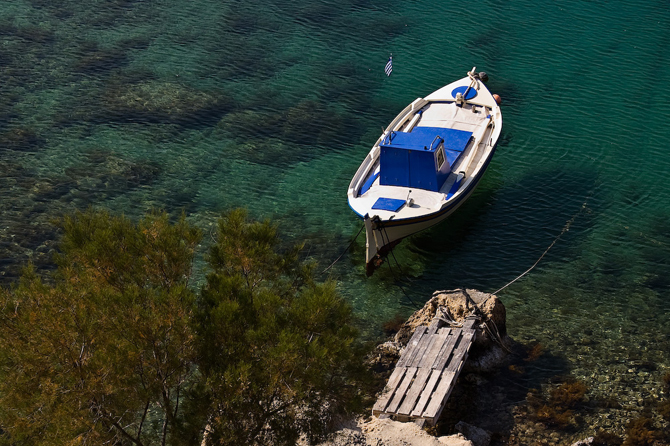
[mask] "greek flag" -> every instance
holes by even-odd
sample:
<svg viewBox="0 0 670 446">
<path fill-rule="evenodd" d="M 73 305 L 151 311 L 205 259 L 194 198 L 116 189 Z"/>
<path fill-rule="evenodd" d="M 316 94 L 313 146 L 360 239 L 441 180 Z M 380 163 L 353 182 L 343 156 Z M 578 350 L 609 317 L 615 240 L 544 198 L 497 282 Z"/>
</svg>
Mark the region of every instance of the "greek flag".
<svg viewBox="0 0 670 446">
<path fill-rule="evenodd" d="M 391 76 L 389 75 L 391 74 L 393 69 L 392 64 L 392 57 L 389 57 L 389 59 L 385 67 L 385 72 L 387 76 Z"/>
</svg>

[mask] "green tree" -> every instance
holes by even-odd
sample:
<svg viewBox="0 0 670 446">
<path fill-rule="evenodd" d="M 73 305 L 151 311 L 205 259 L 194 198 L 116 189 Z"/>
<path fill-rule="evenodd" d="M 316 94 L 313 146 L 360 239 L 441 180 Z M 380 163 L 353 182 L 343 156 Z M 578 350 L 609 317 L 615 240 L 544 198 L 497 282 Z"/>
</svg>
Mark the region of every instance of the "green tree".
<svg viewBox="0 0 670 446">
<path fill-rule="evenodd" d="M 194 250 L 200 239 L 199 231 L 187 224 L 183 217 L 172 226 L 166 214 L 151 214 L 135 225 L 123 217 L 112 217 L 103 212 L 87 211 L 59 221 L 64 233 L 57 262 L 58 269 L 46 284 L 29 269 L 14 290 L 1 292 L 0 349 L 0 426 L 4 432 L 2 439 L 12 445 L 129 444 L 167 444 L 180 424 L 180 404 L 195 364 L 195 336 L 191 324 L 196 297 L 189 287 Z"/>
<path fill-rule="evenodd" d="M 205 438 L 207 444 L 293 444 L 301 434 L 313 441 L 324 433 L 329 415 L 345 410 L 357 398 L 356 381 L 360 363 L 350 307 L 337 296 L 334 282 L 318 283 L 313 280 L 313 265 L 300 260 L 300 246 L 281 250 L 276 228 L 268 222 L 249 222 L 244 211 L 235 210 L 219 220 L 218 237 L 209 257 L 211 271 L 199 297 L 191 284 L 193 259 L 202 235 L 182 218 L 171 224 L 166 214 L 151 213 L 135 225 L 127 218 L 90 210 L 60 220 L 63 235 L 56 260 L 57 270 L 42 280 L 29 268 L 13 289 L 0 292 L 0 444 L 23 445 L 195 445 Z"/>
<path fill-rule="evenodd" d="M 359 373 L 360 355 L 355 346 L 356 331 L 353 327 L 351 308 L 337 295 L 334 282 L 316 283 L 313 279 L 313 264 L 302 262 L 299 257 L 301 247 L 297 246 L 281 251 L 276 227 L 269 222 L 249 222 L 244 210 L 234 210 L 219 221 L 218 238 L 209 258 L 212 269 L 201 295 L 198 317 L 201 352 L 201 371 L 206 381 L 204 389 L 208 414 L 207 445 L 224 444 L 294 444 L 301 434 L 314 441 L 324 433 L 330 415 L 342 411 L 355 397 L 354 377 Z"/>
</svg>

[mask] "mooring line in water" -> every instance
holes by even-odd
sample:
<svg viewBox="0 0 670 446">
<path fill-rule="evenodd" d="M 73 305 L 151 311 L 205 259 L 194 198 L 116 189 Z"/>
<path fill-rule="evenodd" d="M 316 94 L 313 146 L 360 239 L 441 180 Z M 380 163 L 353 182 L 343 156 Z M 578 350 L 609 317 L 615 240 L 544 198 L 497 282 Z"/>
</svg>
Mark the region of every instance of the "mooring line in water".
<svg viewBox="0 0 670 446">
<path fill-rule="evenodd" d="M 579 211 L 574 214 L 571 219 L 568 220 L 560 233 L 553 241 L 550 245 L 538 259 L 530 268 L 510 282 L 501 288 L 490 294 L 496 294 L 503 290 L 527 274 L 537 266 L 542 259 L 561 237 L 565 232 L 569 231 L 570 227 L 577 217 L 586 209 L 586 205 L 588 201 L 589 197 L 587 197 L 585 201 L 582 205 Z"/>
<path fill-rule="evenodd" d="M 396 284 L 407 298 L 417 310 L 423 308 L 416 304 L 413 300 L 400 284 L 398 279 L 395 275 L 390 260 L 388 262 L 389 268 Z M 401 267 L 394 254 L 392 248 L 389 253 L 393 258 L 400 272 L 402 272 Z M 382 227 L 387 239 L 390 244 L 390 239 L 386 231 L 385 227 Z M 383 234 L 382 236 L 382 242 L 383 240 Z M 388 254 L 387 257 L 388 259 Z"/>
<path fill-rule="evenodd" d="M 329 266 L 320 273 L 322 275 L 335 265 L 351 247 L 365 227 L 365 223 L 361 228 L 357 234 L 348 246 L 336 260 Z"/>
<path fill-rule="evenodd" d="M 413 300 L 405 290 L 400 284 L 398 279 L 395 274 L 392 267 L 391 268 L 391 263 L 389 260 L 388 264 L 396 286 L 400 289 L 405 296 L 417 310 L 423 308 L 416 304 Z M 398 268 L 400 268 L 399 264 L 398 263 Z M 395 256 L 393 256 L 394 258 L 395 260 Z M 396 262 L 397 264 L 397 259 Z"/>
</svg>

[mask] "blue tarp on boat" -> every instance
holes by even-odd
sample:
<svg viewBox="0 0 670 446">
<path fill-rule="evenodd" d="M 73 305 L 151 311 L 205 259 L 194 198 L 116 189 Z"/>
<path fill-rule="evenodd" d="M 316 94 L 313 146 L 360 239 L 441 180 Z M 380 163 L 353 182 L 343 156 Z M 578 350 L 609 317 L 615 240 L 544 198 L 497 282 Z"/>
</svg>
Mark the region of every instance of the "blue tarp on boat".
<svg viewBox="0 0 670 446">
<path fill-rule="evenodd" d="M 438 127 L 416 127 L 410 132 L 391 132 L 380 145 L 381 152 L 380 157 L 381 169 L 380 184 L 393 186 L 412 187 L 434 191 L 438 191 L 451 171 L 451 167 L 466 147 L 472 137 L 472 132 Z"/>
<path fill-rule="evenodd" d="M 372 209 L 392 211 L 393 212 L 397 212 L 406 202 L 405 200 L 379 197 L 375 203 L 372 207 Z"/>
</svg>

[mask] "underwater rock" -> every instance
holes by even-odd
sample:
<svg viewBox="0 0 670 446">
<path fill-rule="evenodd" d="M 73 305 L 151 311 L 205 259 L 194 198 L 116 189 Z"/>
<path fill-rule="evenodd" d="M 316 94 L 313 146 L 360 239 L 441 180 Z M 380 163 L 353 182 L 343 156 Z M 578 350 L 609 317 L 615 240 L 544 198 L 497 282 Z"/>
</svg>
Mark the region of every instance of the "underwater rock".
<svg viewBox="0 0 670 446">
<path fill-rule="evenodd" d="M 132 50 L 146 50 L 151 44 L 154 38 L 147 36 L 135 36 L 133 37 L 126 38 L 118 42 L 116 46 L 120 49 L 125 51 Z"/>
<path fill-rule="evenodd" d="M 120 68 L 125 65 L 128 61 L 127 57 L 124 51 L 114 48 L 108 48 L 101 49 L 94 43 L 85 43 L 82 49 L 82 57 L 76 62 L 74 67 L 76 71 L 86 74 L 98 74 L 114 70 Z"/>
<path fill-rule="evenodd" d="M 55 40 L 55 34 L 52 30 L 32 25 L 19 27 L 8 21 L 2 21 L 0 24 L 0 36 L 5 37 L 14 37 L 33 44 L 45 45 L 51 43 Z"/>
<path fill-rule="evenodd" d="M 0 160 L 0 190 L 2 190 L 5 198 L 9 195 L 11 190 L 17 191 L 17 195 L 24 195 L 24 190 L 32 187 L 35 182 L 34 172 L 15 162 L 8 160 Z"/>
<path fill-rule="evenodd" d="M 88 155 L 87 162 L 78 165 L 72 166 L 65 170 L 67 177 L 76 182 L 76 188 L 88 194 L 93 194 L 104 192 L 106 196 L 122 193 L 134 188 L 152 184 L 162 172 L 162 168 L 155 162 L 148 160 L 127 160 L 113 153 L 100 150 L 93 150 Z"/>
<path fill-rule="evenodd" d="M 279 133 L 277 129 L 281 126 L 282 118 L 281 114 L 247 109 L 248 110 L 234 111 L 223 116 L 216 126 L 216 130 L 227 134 L 233 137 L 243 140 L 250 138 L 277 136 Z"/>
<path fill-rule="evenodd" d="M 104 106 L 110 114 L 112 119 L 126 122 L 173 123 L 195 127 L 211 125 L 219 121 L 222 115 L 233 108 L 234 102 L 231 97 L 217 92 L 209 92 L 199 91 L 176 83 L 161 81 L 146 81 L 129 85 L 120 83 L 114 83 L 109 86 L 103 97 Z"/>
<path fill-rule="evenodd" d="M 45 144 L 45 140 L 38 135 L 35 131 L 29 128 L 17 127 L 18 128 L 13 128 L 0 133 L 0 151 L 4 150 L 21 151 L 33 151 Z"/>
<path fill-rule="evenodd" d="M 318 144 L 327 145 L 331 144 L 343 135 L 348 135 L 352 136 L 358 134 L 360 130 L 356 128 L 355 121 L 336 111 L 331 107 L 325 107 L 321 101 L 304 100 L 293 107 L 289 108 L 285 114 L 282 130 L 282 137 L 295 143 L 309 145 Z"/>
<path fill-rule="evenodd" d="M 322 129 L 324 121 L 322 120 L 324 113 L 323 106 L 319 103 L 315 101 L 303 101 L 295 106 L 288 109 L 282 131 L 283 137 L 292 141 L 299 143 L 312 143 L 316 141 L 316 137 Z"/>
</svg>

